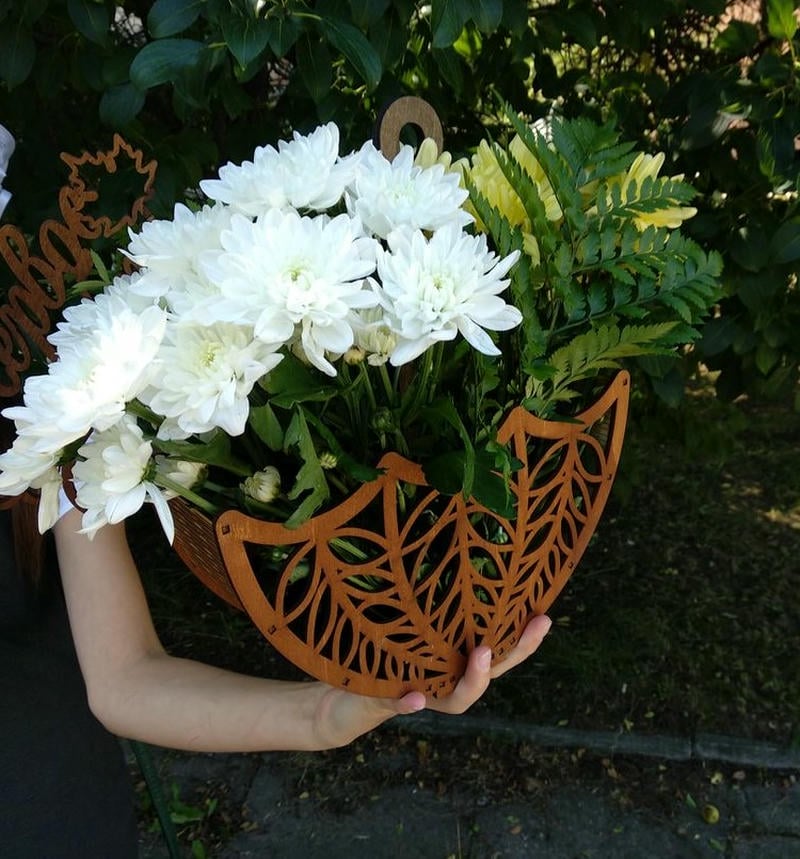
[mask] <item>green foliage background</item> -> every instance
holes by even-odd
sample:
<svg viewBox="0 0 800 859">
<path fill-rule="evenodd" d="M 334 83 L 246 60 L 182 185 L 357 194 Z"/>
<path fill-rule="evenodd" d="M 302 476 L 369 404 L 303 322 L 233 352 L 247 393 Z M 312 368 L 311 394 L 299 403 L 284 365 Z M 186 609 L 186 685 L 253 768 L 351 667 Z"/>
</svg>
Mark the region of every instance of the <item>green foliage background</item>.
<svg viewBox="0 0 800 859">
<path fill-rule="evenodd" d="M 393 96 L 418 93 L 433 104 L 443 121 L 449 150 L 461 154 L 488 131 L 499 135 L 504 121 L 497 100 L 505 99 L 533 120 L 553 112 L 611 122 L 639 147 L 667 152 L 665 174 L 682 173 L 700 190 L 699 215 L 686 225 L 696 240 L 723 253 L 725 297 L 693 355 L 720 372 L 717 392 L 730 398 L 743 391 L 784 398 L 798 396 L 800 300 L 797 283 L 800 267 L 799 158 L 798 16 L 794 0 L 734 4 L 735 18 L 728 15 L 728 1 L 630 0 L 601 4 L 587 0 L 431 0 L 164 0 L 114 3 L 103 0 L 0 0 L 0 120 L 20 141 L 7 183 L 15 195 L 6 216 L 32 233 L 43 218 L 55 214 L 56 190 L 65 180 L 59 152 L 105 149 L 116 130 L 160 162 L 154 214 L 168 215 L 176 198 L 224 160 L 246 158 L 256 146 L 335 118 L 349 148 L 370 137 L 376 115 Z M 678 400 L 693 362 L 657 364 L 648 367 L 665 399 Z"/>
</svg>

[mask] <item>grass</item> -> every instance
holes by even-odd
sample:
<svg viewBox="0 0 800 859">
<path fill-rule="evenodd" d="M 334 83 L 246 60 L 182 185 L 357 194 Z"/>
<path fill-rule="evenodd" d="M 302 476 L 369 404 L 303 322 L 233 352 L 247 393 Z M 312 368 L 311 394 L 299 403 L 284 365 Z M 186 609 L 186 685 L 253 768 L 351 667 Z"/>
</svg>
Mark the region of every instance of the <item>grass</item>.
<svg viewBox="0 0 800 859">
<path fill-rule="evenodd" d="M 477 710 L 544 724 L 689 735 L 697 731 L 731 734 L 788 743 L 800 741 L 800 658 L 800 416 L 787 409 L 722 404 L 701 392 L 679 413 L 650 412 L 636 403 L 616 490 L 599 528 L 574 576 L 551 610 L 555 628 L 537 656 L 492 686 Z M 170 650 L 244 672 L 294 678 L 300 674 L 271 649 L 247 620 L 208 592 L 156 541 L 147 538 L 152 523 L 137 522 L 131 534 L 159 629 Z"/>
</svg>

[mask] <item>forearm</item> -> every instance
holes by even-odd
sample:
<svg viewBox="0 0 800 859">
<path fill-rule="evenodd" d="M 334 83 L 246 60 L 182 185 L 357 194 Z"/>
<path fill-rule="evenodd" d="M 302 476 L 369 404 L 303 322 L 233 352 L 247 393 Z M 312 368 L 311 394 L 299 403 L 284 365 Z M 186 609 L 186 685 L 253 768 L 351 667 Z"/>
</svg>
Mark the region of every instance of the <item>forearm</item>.
<svg viewBox="0 0 800 859">
<path fill-rule="evenodd" d="M 61 574 L 77 652 L 93 712 L 113 733 L 159 745 L 194 750 L 232 751 L 282 749 L 303 750 L 329 748 L 346 743 L 396 714 L 419 708 L 420 701 L 384 701 L 351 696 L 317 682 L 291 683 L 245 676 L 200 663 L 167 656 L 156 634 L 138 574 L 121 527 L 105 526 L 91 542 L 77 531 L 81 517 L 73 510 L 55 527 Z"/>
<path fill-rule="evenodd" d="M 477 647 L 469 656 L 465 673 L 450 696 L 426 702 L 421 692 L 410 692 L 397 699 L 380 699 L 356 695 L 315 682 L 293 683 L 249 677 L 166 655 L 155 631 L 137 571 L 121 527 L 104 526 L 91 543 L 77 531 L 81 520 L 77 511 L 70 511 L 55 527 L 62 578 L 76 649 L 93 711 L 111 731 L 130 738 L 181 749 L 215 751 L 306 750 L 330 748 L 346 744 L 395 715 L 415 712 L 428 705 L 441 712 L 462 713 L 483 694 L 493 676 L 498 676 L 524 659 L 537 649 L 551 623 L 546 617 L 535 617 L 502 663 L 494 667 L 488 647 Z"/>
<path fill-rule="evenodd" d="M 162 654 L 148 654 L 125 669 L 124 674 L 88 678 L 90 705 L 94 713 L 109 730 L 118 735 L 162 746 L 197 751 L 314 750 L 347 742 L 350 737 L 333 737 L 325 729 L 326 696 L 331 690 L 322 684 L 314 682 L 290 682 L 250 677 L 189 660 Z"/>
</svg>

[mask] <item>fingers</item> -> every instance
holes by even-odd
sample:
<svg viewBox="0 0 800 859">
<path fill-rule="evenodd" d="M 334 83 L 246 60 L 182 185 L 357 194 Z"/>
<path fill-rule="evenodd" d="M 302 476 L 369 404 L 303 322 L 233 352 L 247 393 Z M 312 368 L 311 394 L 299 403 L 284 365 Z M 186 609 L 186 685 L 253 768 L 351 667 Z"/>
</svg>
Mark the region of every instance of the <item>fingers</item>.
<svg viewBox="0 0 800 859">
<path fill-rule="evenodd" d="M 534 617 L 525 627 L 518 643 L 499 664 L 493 666 L 491 650 L 486 646 L 478 646 L 469 656 L 466 671 L 451 694 L 441 699 L 430 699 L 427 707 L 438 712 L 457 714 L 463 713 L 470 707 L 484 694 L 492 679 L 500 676 L 526 659 L 539 647 L 551 626 L 551 621 L 546 615 Z"/>
<path fill-rule="evenodd" d="M 492 667 L 491 677 L 495 678 L 500 676 L 510 669 L 524 661 L 536 651 L 551 628 L 552 622 L 546 615 L 540 615 L 529 621 L 522 634 L 518 643 L 506 656 L 502 661 Z"/>
<path fill-rule="evenodd" d="M 444 697 L 427 699 L 422 692 L 409 692 L 397 699 L 378 698 L 355 695 L 339 690 L 330 690 L 328 695 L 330 708 L 326 717 L 335 728 L 333 733 L 341 738 L 331 745 L 340 745 L 362 734 L 394 716 L 411 714 L 427 707 L 438 712 L 453 714 L 462 714 L 484 694 L 492 679 L 500 676 L 526 659 L 539 647 L 551 626 L 551 620 L 543 615 L 532 619 L 524 629 L 517 644 L 500 663 L 493 665 L 491 648 L 484 645 L 476 647 L 469 655 L 465 672 L 458 682 L 452 693 Z"/>
</svg>

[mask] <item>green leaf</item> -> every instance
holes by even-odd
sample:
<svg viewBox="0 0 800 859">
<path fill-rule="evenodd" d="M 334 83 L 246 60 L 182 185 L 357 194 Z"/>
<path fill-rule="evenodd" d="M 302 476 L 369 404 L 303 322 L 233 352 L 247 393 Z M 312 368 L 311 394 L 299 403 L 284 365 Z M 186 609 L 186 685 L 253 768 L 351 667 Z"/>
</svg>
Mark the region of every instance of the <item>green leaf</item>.
<svg viewBox="0 0 800 859">
<path fill-rule="evenodd" d="M 487 451 L 480 451 L 473 461 L 474 480 L 470 497 L 494 512 L 507 518 L 514 517 L 514 498 L 504 477 L 496 472 L 494 456 Z M 446 495 L 455 495 L 463 491 L 462 476 L 468 467 L 466 450 L 458 450 L 446 452 L 430 459 L 424 466 L 425 478 L 431 486 Z"/>
<path fill-rule="evenodd" d="M 352 14 L 352 21 L 360 28 L 365 29 L 383 17 L 389 6 L 389 0 L 350 0 L 350 6 Z"/>
<path fill-rule="evenodd" d="M 287 355 L 267 376 L 263 383 L 264 388 L 270 395 L 270 403 L 281 408 L 291 408 L 300 403 L 307 402 L 322 402 L 330 399 L 340 393 L 340 388 L 321 378 L 321 374 L 315 374 L 293 356 Z"/>
<path fill-rule="evenodd" d="M 280 58 L 286 56 L 296 42 L 301 31 L 301 27 L 297 20 L 291 17 L 278 17 L 266 19 L 269 45 L 276 57 Z"/>
<path fill-rule="evenodd" d="M 318 38 L 312 39 L 310 34 L 306 33 L 298 40 L 296 50 L 296 62 L 299 73 L 312 99 L 316 102 L 321 102 L 330 91 L 333 81 L 333 68 L 330 54 L 327 43 Z"/>
<path fill-rule="evenodd" d="M 3 25 L 0 29 L 0 79 L 5 81 L 9 89 L 13 89 L 28 78 L 33 68 L 36 57 L 36 46 L 31 34 L 27 31 L 19 28 L 13 29 L 7 25 Z"/>
<path fill-rule="evenodd" d="M 330 497 L 330 491 L 303 413 L 299 408 L 295 413 L 286 434 L 285 441 L 285 450 L 297 445 L 300 460 L 303 464 L 297 474 L 295 482 L 287 497 L 291 500 L 297 500 L 303 493 L 308 493 L 285 523 L 288 528 L 297 527 L 309 518 Z"/>
<path fill-rule="evenodd" d="M 779 265 L 800 260 L 800 222 L 794 221 L 787 221 L 779 226 L 773 235 L 770 244 L 770 251 L 772 262 Z"/>
<path fill-rule="evenodd" d="M 248 423 L 262 441 L 273 451 L 278 451 L 282 449 L 284 444 L 284 431 L 270 404 L 259 406 L 251 407 L 248 419 Z"/>
<path fill-rule="evenodd" d="M 230 52 L 235 58 L 238 64 L 243 67 L 247 66 L 261 54 L 270 42 L 271 28 L 265 19 L 240 15 L 223 17 L 222 26 L 222 31 Z"/>
<path fill-rule="evenodd" d="M 469 433 L 461 417 L 452 400 L 441 398 L 423 411 L 430 424 L 435 426 L 437 421 L 444 421 L 456 430 L 464 446 L 463 453 L 463 466 L 460 472 L 460 489 L 465 498 L 470 497 L 472 493 L 475 473 L 475 450 Z"/>
<path fill-rule="evenodd" d="M 145 90 L 178 79 L 185 70 L 199 63 L 203 54 L 207 49 L 205 44 L 191 39 L 162 39 L 145 45 L 138 53 L 131 64 L 130 71 L 131 82 L 140 89 Z"/>
<path fill-rule="evenodd" d="M 370 27 L 370 36 L 371 42 L 378 52 L 383 67 L 388 68 L 399 62 L 407 46 L 407 31 L 394 14 L 387 14 Z"/>
<path fill-rule="evenodd" d="M 767 0 L 766 6 L 768 31 L 771 36 L 778 39 L 792 40 L 797 31 L 798 25 L 795 15 L 795 0 Z"/>
<path fill-rule="evenodd" d="M 162 452 L 185 460 L 217 466 L 238 475 L 247 476 L 252 472 L 251 468 L 231 454 L 230 439 L 224 432 L 218 431 L 207 441 L 199 444 L 195 442 L 185 441 L 174 441 L 157 439 L 153 441 L 153 446 Z"/>
<path fill-rule="evenodd" d="M 433 48 L 432 53 L 433 57 L 441 73 L 442 77 L 452 89 L 456 97 L 460 97 L 463 92 L 464 86 L 462 63 L 459 54 L 453 48 L 439 49 Z"/>
<path fill-rule="evenodd" d="M 104 91 L 99 104 L 99 115 L 102 122 L 114 129 L 122 129 L 136 117 L 145 105 L 145 93 L 133 84 L 128 82 L 117 86 L 114 86 Z"/>
<path fill-rule="evenodd" d="M 149 32 L 154 39 L 159 39 L 171 36 L 184 31 L 194 23 L 205 4 L 205 0 L 156 0 L 147 14 L 147 27 Z"/>
<path fill-rule="evenodd" d="M 480 468 L 477 472 L 473 492 L 473 498 L 488 509 L 508 519 L 512 519 L 516 514 L 515 496 L 510 491 L 507 481 L 500 475 L 485 468 Z"/>
<path fill-rule="evenodd" d="M 448 495 L 455 495 L 462 490 L 462 477 L 465 465 L 465 454 L 463 450 L 457 451 L 448 451 L 430 459 L 424 465 L 424 474 L 427 482 L 441 493 Z"/>
<path fill-rule="evenodd" d="M 699 352 L 706 356 L 713 356 L 721 353 L 732 346 L 738 329 L 738 324 L 732 318 L 720 317 L 705 322 L 702 331 L 702 337 L 698 345 Z"/>
<path fill-rule="evenodd" d="M 780 351 L 775 349 L 762 340 L 759 344 L 755 352 L 755 363 L 758 370 L 765 376 L 774 368 L 780 359 Z"/>
<path fill-rule="evenodd" d="M 717 37 L 714 44 L 717 50 L 737 58 L 749 55 L 757 44 L 759 36 L 757 26 L 743 21 L 733 20 Z"/>
<path fill-rule="evenodd" d="M 68 0 L 67 7 L 70 18 L 78 31 L 90 41 L 102 46 L 108 44 L 111 26 L 111 18 L 108 6 L 104 3 L 98 3 L 91 0 Z"/>
<path fill-rule="evenodd" d="M 379 55 L 364 35 L 352 25 L 344 21 L 326 17 L 319 20 L 319 26 L 324 36 L 353 66 L 365 83 L 370 91 L 376 88 L 381 79 L 383 72 L 382 64 Z"/>
<path fill-rule="evenodd" d="M 503 17 L 503 0 L 471 0 L 471 15 L 477 26 L 483 33 L 493 33 L 499 26 Z"/>
<path fill-rule="evenodd" d="M 432 0 L 431 9 L 432 47 L 437 48 L 451 47 L 458 39 L 470 14 L 470 6 L 462 0 Z"/>
<path fill-rule="evenodd" d="M 36 22 L 45 12 L 50 0 L 27 0 L 23 3 L 16 3 L 12 0 L 7 4 L 11 7 L 17 7 L 19 11 L 19 21 L 25 25 L 29 26 Z M 4 17 L 3 12 L 2 5 L 0 5 L 0 21 Z"/>
</svg>

